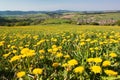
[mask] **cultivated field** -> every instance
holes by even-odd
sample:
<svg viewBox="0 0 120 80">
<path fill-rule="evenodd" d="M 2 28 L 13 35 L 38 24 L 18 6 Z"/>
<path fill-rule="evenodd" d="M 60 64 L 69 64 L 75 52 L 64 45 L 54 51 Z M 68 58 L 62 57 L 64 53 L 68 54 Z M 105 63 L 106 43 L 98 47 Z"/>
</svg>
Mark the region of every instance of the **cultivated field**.
<svg viewBox="0 0 120 80">
<path fill-rule="evenodd" d="M 120 79 L 120 27 L 118 26 L 89 26 L 69 25 L 38 25 L 40 26 L 12 27 L 0 27 L 0 76 L 0 80 L 52 80 L 111 80 Z"/>
</svg>

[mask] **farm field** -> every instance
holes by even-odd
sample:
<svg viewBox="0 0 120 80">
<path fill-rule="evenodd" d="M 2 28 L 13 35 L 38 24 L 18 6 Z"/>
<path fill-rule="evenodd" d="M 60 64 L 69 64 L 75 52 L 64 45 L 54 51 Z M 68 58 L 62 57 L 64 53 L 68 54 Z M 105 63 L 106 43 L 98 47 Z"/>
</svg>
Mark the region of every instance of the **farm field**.
<svg viewBox="0 0 120 80">
<path fill-rule="evenodd" d="M 75 25 L 66 24 L 58 25 L 54 25 L 50 24 L 52 25 L 42 25 L 32 26 L 4 27 L 0 27 L 0 76 L 0 80 L 53 80 L 116 80 L 114 79 L 119 80 L 120 78 L 120 26 L 103 26 Z"/>
</svg>

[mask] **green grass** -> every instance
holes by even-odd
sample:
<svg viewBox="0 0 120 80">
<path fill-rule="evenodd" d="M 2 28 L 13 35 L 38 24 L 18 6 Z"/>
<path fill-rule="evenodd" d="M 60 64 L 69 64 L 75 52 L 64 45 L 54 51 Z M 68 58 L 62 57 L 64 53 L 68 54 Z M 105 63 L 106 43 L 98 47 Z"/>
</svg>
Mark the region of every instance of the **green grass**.
<svg viewBox="0 0 120 80">
<path fill-rule="evenodd" d="M 16 26 L 12 27 L 2 27 L 1 25 L 0 29 L 3 31 L 7 30 L 10 31 L 14 30 L 23 31 L 21 30 L 26 31 L 30 31 L 28 30 L 32 31 L 36 31 L 35 32 L 39 31 L 46 32 L 51 32 L 66 31 L 73 31 L 71 32 L 76 31 L 74 32 L 78 31 L 76 32 L 83 31 L 87 31 L 85 30 L 90 31 L 95 31 L 93 30 L 98 31 L 113 31 L 111 30 L 116 31 L 120 31 L 120 26 L 99 26 L 85 25 L 80 25 L 66 24 L 51 24 L 47 25 L 42 25 L 28 26 L 20 26 L 14 27 Z"/>
<path fill-rule="evenodd" d="M 52 25 L 43 25 L 29 26 L 7 27 L 0 27 L 0 73 L 2 73 L 2 75 L 0 75 L 0 80 L 3 80 L 4 78 L 12 80 L 22 79 L 25 80 L 32 80 L 36 79 L 41 80 L 94 80 L 105 80 L 116 79 L 120 79 L 120 72 L 119 68 L 120 64 L 120 27 L 118 26 L 103 26 L 75 25 L 70 25 L 66 24 L 58 25 L 54 25 L 50 24 Z M 17 74 L 21 71 L 26 73 L 24 75 L 18 74 L 22 77 L 20 78 Z M 107 73 L 106 70 L 112 70 L 112 72 Z M 106 61 L 111 62 L 108 64 L 109 63 L 102 64 Z M 35 74 L 34 70 L 37 68 L 38 69 L 39 68 Z"/>
</svg>

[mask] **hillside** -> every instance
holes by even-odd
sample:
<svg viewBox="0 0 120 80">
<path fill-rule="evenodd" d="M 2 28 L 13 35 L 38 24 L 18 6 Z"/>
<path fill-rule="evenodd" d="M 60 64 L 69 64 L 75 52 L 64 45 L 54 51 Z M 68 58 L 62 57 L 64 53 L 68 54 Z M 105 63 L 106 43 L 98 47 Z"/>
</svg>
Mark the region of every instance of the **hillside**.
<svg viewBox="0 0 120 80">
<path fill-rule="evenodd" d="M 89 25 L 119 25 L 120 19 L 120 11 L 75 11 L 61 10 L 57 10 L 55 11 L 0 11 L 0 26 L 23 26 L 30 25 L 47 24 L 71 24 L 86 25 L 86 24 Z"/>
</svg>

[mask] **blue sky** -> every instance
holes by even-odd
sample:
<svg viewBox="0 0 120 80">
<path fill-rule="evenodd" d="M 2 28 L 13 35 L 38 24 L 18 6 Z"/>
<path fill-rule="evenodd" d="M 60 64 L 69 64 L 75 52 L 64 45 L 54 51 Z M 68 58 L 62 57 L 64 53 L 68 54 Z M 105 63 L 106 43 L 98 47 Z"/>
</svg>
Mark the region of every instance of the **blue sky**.
<svg viewBox="0 0 120 80">
<path fill-rule="evenodd" d="M 120 10 L 120 0 L 0 0 L 0 11 L 7 10 L 18 10 L 27 11 L 31 10 L 38 11 L 51 10 L 49 11 L 61 9 L 64 10 L 62 9 L 67 10 L 73 10 L 84 11 L 88 10 L 86 11 L 97 10 Z"/>
</svg>

